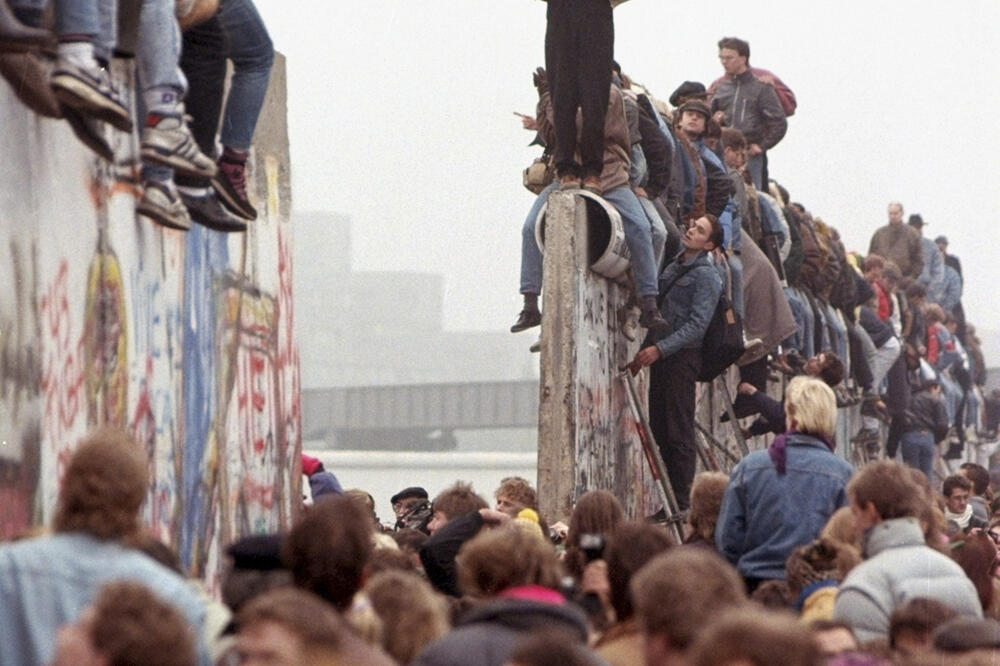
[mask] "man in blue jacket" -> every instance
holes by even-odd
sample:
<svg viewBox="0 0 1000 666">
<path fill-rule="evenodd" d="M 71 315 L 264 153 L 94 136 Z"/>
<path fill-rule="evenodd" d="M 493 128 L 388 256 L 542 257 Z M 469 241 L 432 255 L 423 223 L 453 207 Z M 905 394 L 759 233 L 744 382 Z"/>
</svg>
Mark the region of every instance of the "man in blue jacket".
<svg viewBox="0 0 1000 666">
<path fill-rule="evenodd" d="M 834 454 L 833 438 L 836 419 L 836 401 L 832 388 L 817 378 L 801 376 L 793 379 L 786 388 L 785 401 L 787 432 L 777 437 L 768 450 L 753 452 L 742 460 L 734 470 L 724 496 L 715 532 L 715 542 L 721 554 L 736 566 L 751 591 L 764 580 L 785 579 L 785 562 L 792 550 L 815 539 L 832 514 L 848 502 L 846 487 L 852 473 L 850 465 Z"/>
<path fill-rule="evenodd" d="M 694 424 L 696 382 L 701 368 L 701 349 L 704 336 L 718 303 L 722 290 L 722 280 L 710 254 L 723 244 L 723 231 L 719 219 L 709 213 L 693 221 L 682 238 L 683 250 L 666 268 L 660 277 L 661 312 L 667 324 L 664 336 L 640 350 L 630 365 L 633 373 L 646 366 L 651 366 L 649 399 L 650 426 L 661 452 L 680 510 L 686 510 L 689 504 L 689 494 L 696 468 L 696 458 Z"/>
</svg>

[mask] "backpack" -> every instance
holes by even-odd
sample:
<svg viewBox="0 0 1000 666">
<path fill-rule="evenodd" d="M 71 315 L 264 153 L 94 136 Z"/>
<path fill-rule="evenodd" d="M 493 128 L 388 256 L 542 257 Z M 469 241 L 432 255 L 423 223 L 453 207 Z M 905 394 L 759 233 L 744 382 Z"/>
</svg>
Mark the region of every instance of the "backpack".
<svg viewBox="0 0 1000 666">
<path fill-rule="evenodd" d="M 740 358 L 745 351 L 742 322 L 740 317 L 733 307 L 729 298 L 724 289 L 702 340 L 701 357 L 701 369 L 697 380 L 703 382 L 711 382 Z"/>
</svg>

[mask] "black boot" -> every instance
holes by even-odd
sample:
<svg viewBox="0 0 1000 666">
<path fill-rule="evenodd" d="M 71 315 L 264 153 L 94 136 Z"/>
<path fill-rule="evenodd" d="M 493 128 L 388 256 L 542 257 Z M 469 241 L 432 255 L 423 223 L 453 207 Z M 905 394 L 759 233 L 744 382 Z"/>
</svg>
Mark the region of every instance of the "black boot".
<svg viewBox="0 0 1000 666">
<path fill-rule="evenodd" d="M 515 323 L 510 329 L 511 333 L 516 333 L 541 324 L 541 313 L 538 307 L 538 294 L 523 293 L 524 305 Z"/>
<path fill-rule="evenodd" d="M 651 296 L 642 297 L 642 312 L 639 321 L 640 326 L 652 330 L 656 330 L 668 328 L 668 324 L 662 317 L 656 302 L 655 297 Z"/>
</svg>

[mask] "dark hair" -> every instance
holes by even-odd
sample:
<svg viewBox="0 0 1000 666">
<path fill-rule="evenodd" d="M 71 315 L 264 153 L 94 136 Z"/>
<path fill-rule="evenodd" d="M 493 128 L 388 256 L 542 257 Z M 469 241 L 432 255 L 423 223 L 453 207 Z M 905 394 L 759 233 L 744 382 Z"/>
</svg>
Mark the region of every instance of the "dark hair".
<svg viewBox="0 0 1000 666">
<path fill-rule="evenodd" d="M 942 487 L 942 493 L 946 499 L 950 496 L 954 489 L 961 488 L 971 492 L 973 487 L 972 482 L 964 476 L 959 474 L 954 474 L 947 477 L 944 481 Z"/>
<path fill-rule="evenodd" d="M 747 148 L 747 142 L 745 137 L 741 131 L 737 129 L 729 127 L 724 127 L 721 133 L 721 142 L 724 149 L 727 148 L 735 150 L 743 150 Z"/>
<path fill-rule="evenodd" d="M 745 57 L 749 63 L 750 51 L 750 47 L 748 42 L 736 37 L 725 37 L 720 39 L 717 45 L 720 50 L 725 48 L 734 50 L 741 56 Z"/>
<path fill-rule="evenodd" d="M 671 547 L 675 542 L 661 526 L 639 521 L 620 524 L 610 536 L 604 556 L 608 568 L 611 602 L 619 622 L 623 621 L 631 617 L 634 611 L 629 593 L 629 586 L 632 576 L 655 556 Z"/>
<path fill-rule="evenodd" d="M 905 632 L 921 635 L 929 634 L 937 627 L 958 615 L 956 611 L 939 601 L 929 598 L 917 597 L 896 608 L 890 616 L 889 633 L 890 647 L 894 647 L 896 640 L 900 633 Z"/>
<path fill-rule="evenodd" d="M 342 611 L 347 609 L 360 585 L 363 570 L 373 548 L 373 524 L 369 513 L 363 504 L 346 496 L 331 496 L 318 501 L 291 530 L 283 545 L 283 559 L 291 571 L 296 585 L 320 596 Z"/>
<path fill-rule="evenodd" d="M 914 282 L 905 289 L 905 294 L 908 299 L 920 299 L 926 297 L 926 288 L 918 282 Z"/>
<path fill-rule="evenodd" d="M 965 462 L 960 467 L 967 479 L 971 481 L 973 485 L 973 491 L 975 495 L 984 495 L 989 487 L 990 479 L 989 471 L 984 467 L 975 463 Z"/>
<path fill-rule="evenodd" d="M 586 492 L 578 498 L 571 515 L 567 533 L 565 557 L 563 561 L 566 571 L 575 578 L 579 578 L 582 574 L 585 563 L 585 557 L 580 547 L 580 536 L 587 534 L 599 534 L 607 538 L 625 519 L 624 511 L 620 502 L 614 494 L 606 490 L 593 490 Z"/>
<path fill-rule="evenodd" d="M 717 216 L 710 213 L 705 213 L 704 217 L 710 222 L 711 228 L 711 232 L 708 239 L 713 244 L 714 248 L 722 247 L 724 243 L 724 233 L 722 225 Z"/>
</svg>

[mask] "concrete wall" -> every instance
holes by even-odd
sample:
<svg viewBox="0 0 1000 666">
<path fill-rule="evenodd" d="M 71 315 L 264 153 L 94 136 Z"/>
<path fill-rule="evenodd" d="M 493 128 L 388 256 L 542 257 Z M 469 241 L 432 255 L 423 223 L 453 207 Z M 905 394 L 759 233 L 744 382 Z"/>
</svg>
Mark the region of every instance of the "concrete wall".
<svg viewBox="0 0 1000 666">
<path fill-rule="evenodd" d="M 37 118 L 17 102 L 6 82 L 0 83 L 0 279 L 0 430 L 0 539 L 51 521 L 62 473 L 76 444 L 96 424 L 126 426 L 147 449 L 153 481 L 144 519 L 158 535 L 174 544 L 194 573 L 216 583 L 221 547 L 237 536 L 287 526 L 297 508 L 299 495 L 298 456 L 301 447 L 298 351 L 293 333 L 292 250 L 284 62 L 279 56 L 255 141 L 250 188 L 262 215 L 246 234 L 225 235 L 194 225 L 188 234 L 162 228 L 134 214 L 139 191 L 137 138 L 112 131 L 119 166 L 104 163 L 82 146 L 63 122 Z M 129 78 L 131 63 L 114 63 L 121 80 Z"/>
<path fill-rule="evenodd" d="M 647 516 L 659 502 L 642 452 L 636 422 L 628 406 L 626 389 L 618 369 L 633 359 L 641 340 L 630 341 L 622 333 L 618 318 L 628 297 L 627 288 L 588 269 L 587 212 L 582 198 L 554 191 L 548 199 L 543 289 L 544 313 L 541 335 L 541 377 L 539 415 L 538 489 L 542 513 L 552 518 L 567 519 L 577 498 L 587 490 L 606 489 L 616 493 L 629 516 Z M 646 394 L 645 372 L 639 380 L 639 393 Z"/>
</svg>

